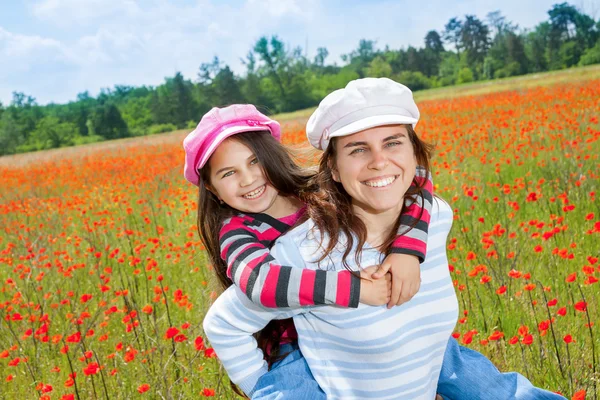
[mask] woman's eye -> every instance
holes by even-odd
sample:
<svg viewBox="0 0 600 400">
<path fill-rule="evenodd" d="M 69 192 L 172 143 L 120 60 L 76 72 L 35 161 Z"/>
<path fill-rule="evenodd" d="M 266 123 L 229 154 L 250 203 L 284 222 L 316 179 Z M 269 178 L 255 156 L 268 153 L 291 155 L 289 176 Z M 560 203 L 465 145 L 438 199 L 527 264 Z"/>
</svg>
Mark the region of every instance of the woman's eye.
<svg viewBox="0 0 600 400">
<path fill-rule="evenodd" d="M 357 148 L 353 150 L 350 153 L 350 155 L 357 154 L 366 150 L 363 148 Z"/>
<path fill-rule="evenodd" d="M 396 141 L 392 141 L 394 142 L 389 142 L 385 145 L 388 147 L 392 147 L 397 146 L 402 144 L 402 142 Z"/>
</svg>

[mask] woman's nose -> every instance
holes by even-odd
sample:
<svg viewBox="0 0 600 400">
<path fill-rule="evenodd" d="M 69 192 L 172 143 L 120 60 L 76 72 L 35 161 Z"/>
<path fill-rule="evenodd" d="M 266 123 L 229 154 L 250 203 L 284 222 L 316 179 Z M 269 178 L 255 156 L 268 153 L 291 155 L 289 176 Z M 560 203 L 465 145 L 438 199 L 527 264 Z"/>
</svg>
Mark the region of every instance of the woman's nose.
<svg viewBox="0 0 600 400">
<path fill-rule="evenodd" d="M 372 151 L 371 154 L 372 154 L 372 158 L 368 166 L 370 168 L 368 169 L 380 170 L 386 167 L 388 162 L 387 158 L 383 152 L 381 151 Z"/>
</svg>

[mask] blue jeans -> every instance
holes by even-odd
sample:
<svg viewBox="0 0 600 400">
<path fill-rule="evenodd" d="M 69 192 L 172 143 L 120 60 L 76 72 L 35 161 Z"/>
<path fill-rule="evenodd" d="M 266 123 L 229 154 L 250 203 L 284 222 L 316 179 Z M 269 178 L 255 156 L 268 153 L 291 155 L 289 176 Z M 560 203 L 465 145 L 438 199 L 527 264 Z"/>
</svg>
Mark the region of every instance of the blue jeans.
<svg viewBox="0 0 600 400">
<path fill-rule="evenodd" d="M 502 373 L 496 368 L 490 360 L 480 353 L 460 345 L 454 338 L 450 338 L 447 346 L 439 379 L 437 391 L 445 400 L 477 399 L 502 400 L 514 399 L 523 400 L 556 400 L 565 399 L 563 396 L 535 387 L 522 375 L 514 372 Z"/>
<path fill-rule="evenodd" d="M 251 398 L 253 400 L 326 400 L 326 396 L 318 384 L 311 372 L 305 359 L 299 349 L 297 343 L 281 345 L 280 351 L 282 354 L 289 353 L 284 359 L 273 364 L 269 372 L 264 375 L 258 380 Z"/>
<path fill-rule="evenodd" d="M 483 354 L 460 345 L 454 338 L 450 338 L 446 349 L 438 383 L 437 392 L 446 400 L 566 400 L 562 396 L 535 387 L 523 376 L 514 372 L 502 373 Z M 272 369 L 258 380 L 251 400 L 325 400 L 326 396 L 314 378 L 296 343 L 282 346 L 282 353 L 290 352 L 283 360 L 273 364 Z"/>
</svg>

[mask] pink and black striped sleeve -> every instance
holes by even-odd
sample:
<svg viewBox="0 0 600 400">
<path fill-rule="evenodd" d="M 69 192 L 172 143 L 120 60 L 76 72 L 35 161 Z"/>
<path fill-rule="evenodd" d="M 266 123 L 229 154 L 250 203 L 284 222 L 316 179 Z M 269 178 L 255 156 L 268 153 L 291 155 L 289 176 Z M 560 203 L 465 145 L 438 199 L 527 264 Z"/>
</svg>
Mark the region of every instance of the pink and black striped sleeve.
<svg viewBox="0 0 600 400">
<path fill-rule="evenodd" d="M 423 196 L 417 195 L 415 199 L 407 198 L 405 200 L 406 207 L 401 215 L 400 224 L 398 235 L 392 246 L 391 253 L 416 255 L 422 263 L 426 255 L 428 231 L 431 215 L 433 196 L 433 184 L 431 174 L 427 174 L 425 168 L 418 166 L 416 172 L 415 179 L 418 183 L 423 185 Z"/>
<path fill-rule="evenodd" d="M 238 215 L 226 220 L 220 232 L 221 258 L 227 263 L 227 275 L 252 302 L 271 308 L 298 308 L 323 305 L 333 305 L 352 308 L 358 307 L 360 295 L 360 279 L 347 270 L 333 271 L 313 270 L 282 265 L 270 255 L 269 246 L 290 227 L 279 220 L 260 214 L 254 214 L 259 215 L 261 219 L 246 215 Z"/>
</svg>

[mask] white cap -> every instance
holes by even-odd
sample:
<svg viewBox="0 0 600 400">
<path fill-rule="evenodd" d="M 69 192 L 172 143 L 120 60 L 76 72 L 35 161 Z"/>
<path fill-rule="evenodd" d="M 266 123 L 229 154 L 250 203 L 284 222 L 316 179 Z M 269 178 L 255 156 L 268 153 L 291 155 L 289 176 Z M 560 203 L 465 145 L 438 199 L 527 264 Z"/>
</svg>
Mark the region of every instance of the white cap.
<svg viewBox="0 0 600 400">
<path fill-rule="evenodd" d="M 420 113 L 409 88 L 388 78 L 364 78 L 349 82 L 345 88 L 334 91 L 324 98 L 308 120 L 306 129 L 309 142 L 316 148 L 322 150 L 326 149 L 331 138 L 349 135 L 378 126 L 400 124 L 411 124 L 415 126 L 419 119 Z"/>
</svg>

